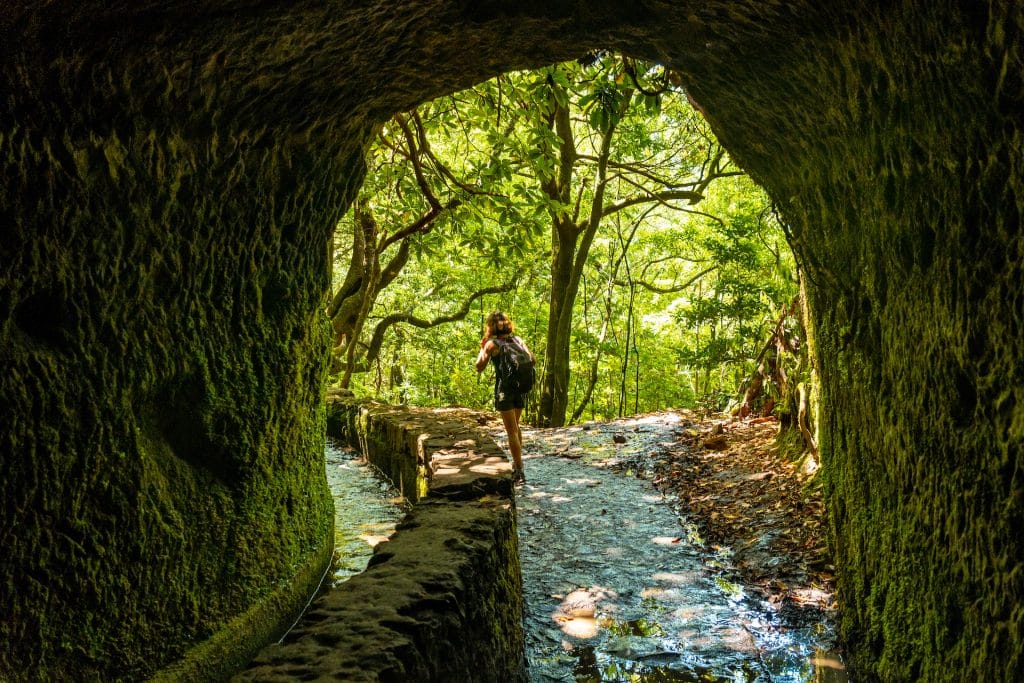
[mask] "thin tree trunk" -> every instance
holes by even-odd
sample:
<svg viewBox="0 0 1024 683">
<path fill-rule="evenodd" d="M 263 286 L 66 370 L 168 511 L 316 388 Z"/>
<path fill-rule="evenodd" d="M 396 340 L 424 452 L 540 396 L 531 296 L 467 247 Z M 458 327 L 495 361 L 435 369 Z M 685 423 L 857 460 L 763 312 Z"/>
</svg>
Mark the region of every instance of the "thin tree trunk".
<svg viewBox="0 0 1024 683">
<path fill-rule="evenodd" d="M 603 355 L 603 347 L 610 329 L 610 322 L 612 314 L 612 303 L 613 281 L 609 279 L 605 300 L 605 311 L 595 353 L 590 365 L 588 376 L 588 380 L 583 399 L 579 402 L 570 419 L 569 424 L 576 423 L 592 400 L 593 393 L 599 378 L 600 361 Z"/>
<path fill-rule="evenodd" d="M 553 230 L 552 276 L 551 291 L 549 299 L 549 319 L 545 355 L 546 365 L 539 417 L 542 425 L 556 427 L 564 425 L 568 394 L 570 337 L 571 333 L 572 309 L 576 294 L 571 289 L 570 279 L 575 245 L 574 226 Z"/>
<path fill-rule="evenodd" d="M 628 375 L 629 363 L 629 356 L 634 340 L 635 332 L 633 324 L 633 311 L 635 288 L 631 282 L 626 324 L 626 337 L 623 349 L 622 364 L 620 375 L 618 414 L 620 418 L 624 416 L 624 412 L 627 396 L 627 391 L 626 384 Z M 627 262 L 627 274 L 628 272 L 628 260 Z"/>
</svg>

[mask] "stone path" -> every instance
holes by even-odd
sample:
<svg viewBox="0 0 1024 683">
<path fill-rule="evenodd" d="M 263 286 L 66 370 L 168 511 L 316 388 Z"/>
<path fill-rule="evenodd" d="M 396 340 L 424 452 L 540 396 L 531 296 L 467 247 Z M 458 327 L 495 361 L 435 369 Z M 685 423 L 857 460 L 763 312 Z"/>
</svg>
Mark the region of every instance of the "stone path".
<svg viewBox="0 0 1024 683">
<path fill-rule="evenodd" d="M 613 473 L 605 467 L 624 449 L 654 448 L 672 432 L 672 415 L 657 418 L 553 430 L 525 430 L 527 483 L 517 489 L 518 524 L 526 606 L 527 651 L 530 681 L 846 681 L 845 674 L 828 666 L 828 655 L 819 651 L 812 633 L 786 631 L 771 608 L 748 597 L 742 586 L 730 583 L 715 566 L 714 557 L 688 536 L 678 517 L 649 482 Z M 615 444 L 615 434 L 628 433 L 627 444 Z"/>
</svg>

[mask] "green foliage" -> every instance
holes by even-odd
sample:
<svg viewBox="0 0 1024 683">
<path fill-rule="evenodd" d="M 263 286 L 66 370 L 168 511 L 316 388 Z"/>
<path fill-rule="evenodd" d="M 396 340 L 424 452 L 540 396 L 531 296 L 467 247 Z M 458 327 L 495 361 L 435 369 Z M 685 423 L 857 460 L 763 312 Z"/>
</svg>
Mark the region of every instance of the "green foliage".
<svg viewBox="0 0 1024 683">
<path fill-rule="evenodd" d="M 703 258 L 717 265 L 715 271 L 701 281 L 694 292 L 675 301 L 672 310 L 672 320 L 693 341 L 677 351 L 678 361 L 692 370 L 691 378 L 696 394 L 706 400 L 717 397 L 708 404 L 720 410 L 732 396 L 739 382 L 753 371 L 755 358 L 763 345 L 780 310 L 792 300 L 797 290 L 794 265 L 781 231 L 768 207 L 767 197 L 744 177 L 719 186 L 704 208 L 716 212 L 719 221 L 705 220 L 701 226 Z"/>
<path fill-rule="evenodd" d="M 425 164 L 424 173 L 439 201 L 462 200 L 428 232 L 416 236 L 409 264 L 377 299 L 361 341 L 366 344 L 375 326 L 392 314 L 405 313 L 427 321 L 451 315 L 481 288 L 512 282 L 514 289 L 473 300 L 467 316 L 437 327 L 391 326 L 378 353 L 352 383 L 354 391 L 390 402 L 487 408 L 492 399 L 491 369 L 478 376 L 473 367 L 485 315 L 496 308 L 508 312 L 544 368 L 550 276 L 550 218 L 571 215 L 592 199 L 593 188 L 584 182 L 568 202 L 541 191 L 541 184 L 558 172 L 560 138 L 549 122 L 556 103 L 571 107 L 582 178 L 592 178 L 587 155 L 595 155 L 600 134 L 615 125 L 606 203 L 659 187 L 681 187 L 715 164 L 727 164 L 705 121 L 671 85 L 672 76 L 660 68 L 600 55 L 590 64 L 571 63 L 503 76 L 423 106 L 416 112 L 433 153 L 444 165 Z M 796 291 L 795 266 L 766 195 L 745 176 L 733 171 L 700 188 L 699 211 L 691 204 L 630 205 L 601 223 L 582 274 L 573 320 L 569 409 L 583 400 L 592 371 L 598 380 L 580 419 L 613 417 L 621 413 L 703 405 L 720 408 L 738 392 L 781 309 L 791 301 Z M 398 126 L 388 123 L 371 153 L 371 174 L 363 191 L 383 226 L 402 225 L 429 208 L 408 159 L 402 157 Z M 655 175 L 664 183 L 645 187 Z"/>
</svg>

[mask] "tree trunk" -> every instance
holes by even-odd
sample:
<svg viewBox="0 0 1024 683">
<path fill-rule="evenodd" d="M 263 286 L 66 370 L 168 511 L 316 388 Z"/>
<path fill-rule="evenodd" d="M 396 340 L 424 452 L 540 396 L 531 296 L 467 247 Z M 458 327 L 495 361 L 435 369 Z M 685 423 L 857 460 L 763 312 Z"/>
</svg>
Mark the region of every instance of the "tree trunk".
<svg viewBox="0 0 1024 683">
<path fill-rule="evenodd" d="M 361 289 L 361 297 L 359 308 L 355 316 L 355 320 L 349 333 L 348 342 L 345 348 L 345 364 L 343 373 L 340 383 L 341 388 L 349 388 L 356 361 L 356 351 L 360 335 L 378 294 L 380 275 L 379 256 L 375 251 L 368 265 L 368 271 L 364 275 L 364 285 Z"/>
<path fill-rule="evenodd" d="M 602 134 L 594 183 L 593 197 L 586 219 L 580 223 L 561 212 L 553 216 L 552 243 L 552 287 L 549 303 L 549 320 L 546 361 L 547 367 L 542 395 L 539 419 L 542 426 L 563 426 L 568 405 L 568 391 L 570 368 L 570 346 L 573 311 L 584 267 L 595 235 L 605 213 L 603 204 L 607 179 L 607 167 L 615 127 L 613 123 Z M 553 124 L 561 140 L 558 175 L 547 180 L 543 185 L 546 193 L 566 206 L 570 196 L 574 165 L 578 159 L 568 109 L 555 101 Z M 626 96 L 621 105 L 620 116 L 628 107 L 632 96 Z"/>
<path fill-rule="evenodd" d="M 576 292 L 572 285 L 571 276 L 575 246 L 574 226 L 570 224 L 553 229 L 553 250 L 551 264 L 551 288 L 549 299 L 548 332 L 546 343 L 544 380 L 542 388 L 540 409 L 538 417 L 541 426 L 563 427 L 568 403 L 568 393 L 572 310 L 575 300 Z"/>
<path fill-rule="evenodd" d="M 612 309 L 612 295 L 614 288 L 614 280 L 609 278 L 605 300 L 605 314 L 602 321 L 602 325 L 593 359 L 590 366 L 587 384 L 584 395 L 570 418 L 569 423 L 573 424 L 579 420 L 592 399 L 594 389 L 598 381 L 600 364 L 603 353 L 603 347 L 611 327 Z"/>
</svg>

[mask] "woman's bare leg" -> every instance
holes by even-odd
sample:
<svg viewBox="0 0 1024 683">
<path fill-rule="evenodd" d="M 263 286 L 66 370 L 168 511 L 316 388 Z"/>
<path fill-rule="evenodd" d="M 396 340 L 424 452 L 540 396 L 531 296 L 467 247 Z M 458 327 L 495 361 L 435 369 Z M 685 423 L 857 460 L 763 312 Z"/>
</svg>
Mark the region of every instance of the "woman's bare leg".
<svg viewBox="0 0 1024 683">
<path fill-rule="evenodd" d="M 512 456 L 514 468 L 518 472 L 523 472 L 522 452 L 521 431 L 518 424 L 518 409 L 514 409 L 500 412 L 506 432 L 508 436 L 509 448 Z"/>
</svg>

